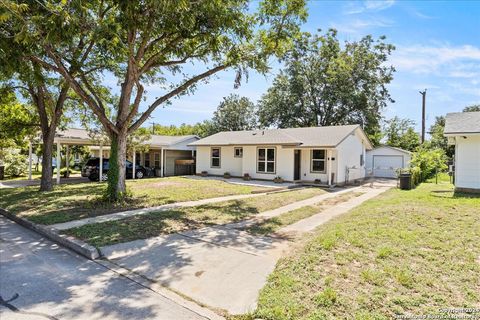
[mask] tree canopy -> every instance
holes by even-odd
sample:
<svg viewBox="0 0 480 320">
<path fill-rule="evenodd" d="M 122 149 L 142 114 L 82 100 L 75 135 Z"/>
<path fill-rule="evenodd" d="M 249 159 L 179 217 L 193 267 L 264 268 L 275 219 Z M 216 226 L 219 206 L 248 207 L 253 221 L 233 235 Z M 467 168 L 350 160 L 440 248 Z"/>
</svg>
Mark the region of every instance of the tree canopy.
<svg viewBox="0 0 480 320">
<path fill-rule="evenodd" d="M 257 127 L 257 119 L 255 107 L 255 104 L 246 97 L 241 97 L 235 94 L 224 97 L 222 102 L 219 105 L 213 116 L 212 121 L 216 131 L 231 131 L 250 130 Z"/>
<path fill-rule="evenodd" d="M 385 144 L 394 147 L 395 147 L 414 152 L 420 145 L 420 136 L 415 130 L 414 126 L 415 122 L 409 119 L 402 119 L 397 116 L 387 121 L 384 130 L 384 134 L 386 139 Z"/>
<path fill-rule="evenodd" d="M 111 140 L 111 155 L 109 175 L 109 198 L 116 200 L 126 193 L 124 168 L 125 164 L 127 136 L 139 128 L 158 106 L 167 104 L 170 99 L 193 92 L 196 86 L 218 72 L 232 67 L 238 72 L 234 82 L 237 86 L 250 68 L 267 73 L 269 56 L 283 56 L 299 33 L 299 23 L 306 19 L 305 0 L 264 0 L 254 7 L 247 1 L 230 0 L 196 1 L 183 0 L 109 1 L 52 1 L 21 2 L 6 0 L 1 18 L 7 20 L 13 37 L 17 42 L 38 48 L 29 58 L 51 72 L 58 73 L 92 111 L 103 125 Z M 120 97 L 113 113 L 109 115 L 102 100 L 98 87 L 103 75 L 107 73 L 114 76 L 120 84 Z M 147 87 L 154 84 L 163 91 L 151 104 L 141 106 Z M 187 73 L 182 66 L 191 62 L 204 66 L 203 70 L 193 74 Z"/>
<path fill-rule="evenodd" d="M 388 102 L 393 102 L 387 90 L 386 86 L 392 79 L 394 68 L 386 64 L 388 57 L 395 47 L 386 43 L 384 37 L 374 40 L 371 36 L 367 36 L 358 41 L 339 43 L 336 30 L 330 30 L 324 34 L 320 35 L 306 34 L 296 42 L 294 48 L 285 58 L 286 65 L 275 79 L 272 86 L 262 98 L 259 105 L 259 118 L 261 126 L 292 127 L 319 126 L 350 124 L 361 124 L 374 142 L 378 142 L 377 134 L 380 130 L 381 112 Z"/>
</svg>

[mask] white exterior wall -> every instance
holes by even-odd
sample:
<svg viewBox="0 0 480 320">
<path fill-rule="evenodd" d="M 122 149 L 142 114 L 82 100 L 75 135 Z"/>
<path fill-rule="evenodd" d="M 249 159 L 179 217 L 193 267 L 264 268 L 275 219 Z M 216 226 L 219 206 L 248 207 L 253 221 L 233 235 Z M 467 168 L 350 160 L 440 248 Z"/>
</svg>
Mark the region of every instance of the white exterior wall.
<svg viewBox="0 0 480 320">
<path fill-rule="evenodd" d="M 294 163 L 294 153 L 293 149 L 289 148 L 284 148 L 281 146 L 243 146 L 243 174 L 247 173 L 254 179 L 258 179 L 273 180 L 276 176 L 280 176 L 282 178 L 286 181 L 293 181 L 293 177 L 294 169 L 293 165 Z M 275 173 L 257 173 L 257 147 L 263 147 L 276 148 L 276 162 Z"/>
<path fill-rule="evenodd" d="M 362 167 L 360 164 L 360 155 L 364 153 L 364 160 L 366 157 L 366 150 L 365 146 L 362 141 L 361 137 L 356 132 L 354 135 L 350 135 L 337 146 L 337 168 L 338 176 L 337 183 L 344 183 L 346 180 L 346 171 L 347 167 L 351 168 L 348 177 L 348 181 L 352 181 L 358 179 L 365 178 L 365 163 Z M 352 169 L 353 166 L 356 169 Z"/>
<path fill-rule="evenodd" d="M 403 168 L 408 168 L 411 160 L 411 156 L 409 153 L 394 149 L 386 147 L 379 147 L 372 150 L 367 151 L 366 164 L 367 171 L 373 169 L 373 156 L 402 156 L 403 158 Z"/>
<path fill-rule="evenodd" d="M 317 173 L 311 172 L 311 158 L 312 154 L 311 149 L 302 149 L 301 156 L 301 180 L 310 181 L 314 181 L 318 179 L 323 183 L 328 183 L 328 177 L 327 172 L 329 167 L 328 158 L 325 164 L 325 173 Z M 332 172 L 334 173 L 334 180 L 332 181 L 332 185 L 338 181 L 337 170 L 337 151 L 333 149 L 330 149 L 331 154 L 331 158 L 333 158 L 336 160 L 332 160 L 330 167 Z M 325 149 L 327 159 L 328 157 L 328 149 Z M 317 149 L 322 149 L 321 147 Z"/>
<path fill-rule="evenodd" d="M 201 173 L 202 171 L 206 171 L 210 174 L 215 175 L 222 175 L 226 172 L 228 172 L 233 176 L 242 176 L 242 158 L 234 158 L 234 146 L 225 146 L 217 147 L 221 149 L 220 151 L 220 168 L 211 168 L 211 151 L 212 147 L 208 146 L 197 146 L 196 170 L 197 174 Z M 244 154 L 243 157 L 245 157 L 245 148 L 243 149 Z"/>
<path fill-rule="evenodd" d="M 456 137 L 455 158 L 455 186 L 459 188 L 463 188 L 480 189 L 480 135 L 475 136 L 469 136 L 465 139 L 461 136 Z"/>
</svg>

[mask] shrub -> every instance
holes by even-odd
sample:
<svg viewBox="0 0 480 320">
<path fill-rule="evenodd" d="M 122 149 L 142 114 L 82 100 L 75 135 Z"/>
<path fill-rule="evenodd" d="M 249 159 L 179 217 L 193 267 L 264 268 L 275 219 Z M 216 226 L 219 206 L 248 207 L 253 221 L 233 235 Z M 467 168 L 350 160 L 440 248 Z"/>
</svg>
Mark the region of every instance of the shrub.
<svg viewBox="0 0 480 320">
<path fill-rule="evenodd" d="M 439 172 L 443 171 L 447 169 L 447 158 L 443 149 L 429 149 L 420 147 L 416 152 L 412 154 L 410 165 L 410 171 L 412 174 L 412 178 L 415 184 L 422 182 L 431 177 L 434 176 L 437 171 Z"/>
<path fill-rule="evenodd" d="M 26 173 L 28 167 L 27 164 L 27 157 L 18 153 L 6 153 L 4 162 L 5 168 L 5 175 L 13 177 L 17 177 L 22 175 Z"/>
</svg>

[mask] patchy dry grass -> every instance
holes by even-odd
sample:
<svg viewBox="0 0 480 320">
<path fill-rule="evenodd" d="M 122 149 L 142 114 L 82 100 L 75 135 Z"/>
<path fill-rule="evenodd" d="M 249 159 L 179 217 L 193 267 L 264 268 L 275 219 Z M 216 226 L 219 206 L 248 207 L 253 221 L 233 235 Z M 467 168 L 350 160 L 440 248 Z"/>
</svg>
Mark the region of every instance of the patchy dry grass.
<svg viewBox="0 0 480 320">
<path fill-rule="evenodd" d="M 132 194 L 131 198 L 122 203 L 113 204 L 101 201 L 101 197 L 106 187 L 106 183 L 94 183 L 68 184 L 57 186 L 50 192 L 38 192 L 38 186 L 12 189 L 0 189 L 0 207 L 26 218 L 34 222 L 44 224 L 53 224 L 116 212 L 139 208 L 156 206 L 176 202 L 195 200 L 231 195 L 245 194 L 268 189 L 242 185 L 236 185 L 220 181 L 193 179 L 178 177 L 170 177 L 127 181 L 127 186 Z"/>
<path fill-rule="evenodd" d="M 65 232 L 98 247 L 123 242 L 146 238 L 215 224 L 222 224 L 240 221 L 259 213 L 312 197 L 327 192 L 322 189 L 315 188 L 302 189 L 269 194 L 255 197 L 193 207 L 180 208 L 172 210 L 149 213 L 120 220 L 87 225 L 67 230 Z"/>
<path fill-rule="evenodd" d="M 455 194 L 451 185 L 426 183 L 411 191 L 391 190 L 320 227 L 313 235 L 307 237 L 302 245 L 280 261 L 261 292 L 257 310 L 252 314 L 234 318 L 245 319 L 284 320 L 289 319 L 390 319 L 398 315 L 412 314 L 416 315 L 439 314 L 439 308 L 480 307 L 480 197 L 464 194 Z"/>
</svg>

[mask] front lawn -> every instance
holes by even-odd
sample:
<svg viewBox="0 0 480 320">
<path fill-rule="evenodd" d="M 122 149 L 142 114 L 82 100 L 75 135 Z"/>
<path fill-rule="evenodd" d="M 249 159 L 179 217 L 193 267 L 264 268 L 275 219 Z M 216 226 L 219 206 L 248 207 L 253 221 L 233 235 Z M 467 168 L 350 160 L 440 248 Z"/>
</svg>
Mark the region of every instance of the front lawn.
<svg viewBox="0 0 480 320">
<path fill-rule="evenodd" d="M 179 177 L 170 177 L 139 180 L 127 180 L 127 186 L 132 194 L 131 198 L 120 204 L 112 204 L 101 201 L 102 194 L 106 187 L 106 183 L 87 183 L 58 185 L 52 192 L 38 192 L 38 186 L 21 188 L 0 189 L 0 207 L 40 224 L 53 224 L 116 212 L 145 207 L 155 206 L 177 202 L 203 199 L 230 195 L 245 194 L 266 190 L 265 188 L 231 184 L 222 181 L 194 179 Z"/>
<path fill-rule="evenodd" d="M 320 227 L 286 258 L 280 260 L 261 293 L 255 314 L 237 317 L 243 319 L 281 320 L 286 319 L 391 319 L 398 315 L 417 315 L 440 314 L 439 308 L 480 307 L 480 197 L 464 194 L 455 194 L 450 184 L 424 183 L 412 191 L 391 190 Z"/>
<path fill-rule="evenodd" d="M 223 224 L 240 221 L 259 213 L 325 193 L 325 190 L 318 188 L 307 188 L 298 190 L 287 191 L 238 200 L 234 200 L 200 206 L 180 208 L 172 210 L 157 212 L 134 216 L 120 220 L 87 225 L 67 230 L 65 232 L 98 247 L 112 244 L 157 236 L 215 224 Z"/>
</svg>

